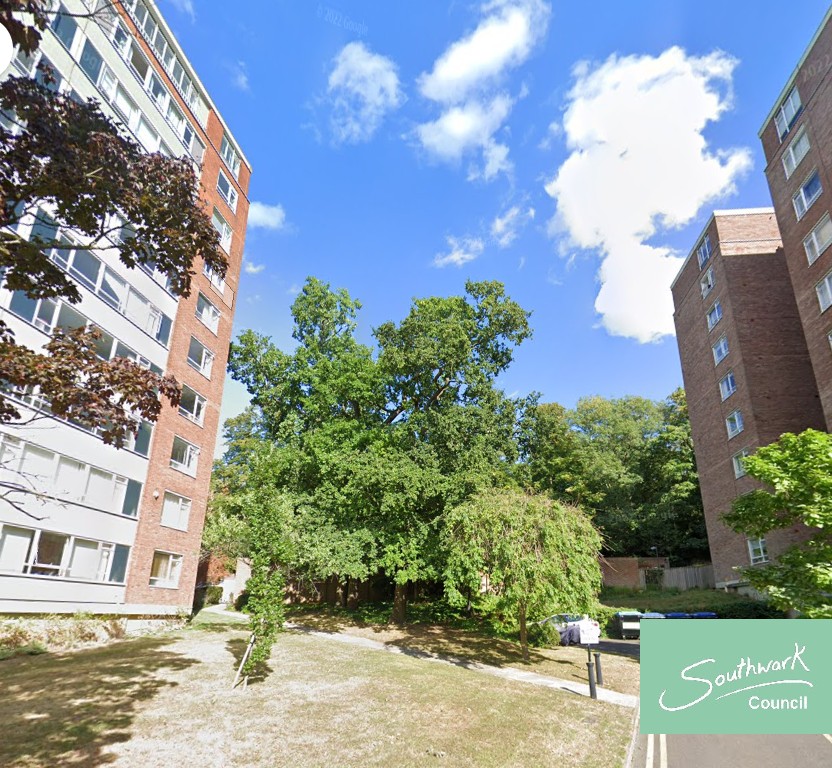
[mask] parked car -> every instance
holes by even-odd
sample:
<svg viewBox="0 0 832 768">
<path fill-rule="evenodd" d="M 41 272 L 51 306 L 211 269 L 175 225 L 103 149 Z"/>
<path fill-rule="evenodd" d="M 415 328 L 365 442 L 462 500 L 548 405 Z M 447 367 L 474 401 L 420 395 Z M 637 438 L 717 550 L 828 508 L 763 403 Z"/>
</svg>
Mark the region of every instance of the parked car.
<svg viewBox="0 0 832 768">
<path fill-rule="evenodd" d="M 573 644 L 590 645 L 598 644 L 600 640 L 600 624 L 586 615 L 557 614 L 547 618 L 543 623 L 549 623 L 559 632 L 561 645 L 569 645 Z"/>
</svg>

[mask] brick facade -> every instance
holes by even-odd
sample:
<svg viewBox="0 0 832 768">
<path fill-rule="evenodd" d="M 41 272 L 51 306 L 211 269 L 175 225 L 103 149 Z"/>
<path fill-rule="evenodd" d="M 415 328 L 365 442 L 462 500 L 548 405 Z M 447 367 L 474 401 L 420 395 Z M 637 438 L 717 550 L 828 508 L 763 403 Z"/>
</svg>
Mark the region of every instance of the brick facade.
<svg viewBox="0 0 832 768">
<path fill-rule="evenodd" d="M 738 582 L 736 567 L 751 565 L 746 537 L 727 528 L 721 520 L 734 498 L 757 486 L 749 476 L 736 477 L 732 458 L 744 449 L 751 450 L 776 440 L 783 432 L 825 427 L 813 373 L 774 215 L 771 209 L 715 212 L 673 284 L 676 329 L 715 578 L 717 586 Z M 765 538 L 769 556 L 775 556 L 794 541 L 805 537 L 805 529 L 772 532 Z M 725 420 L 737 410 L 742 414 L 743 430 L 730 438 Z M 700 269 L 696 249 L 707 234 L 713 253 Z M 724 335 L 730 352 L 721 362 L 715 363 L 712 346 Z M 737 389 L 723 400 L 719 381 L 732 372 Z M 709 330 L 705 314 L 719 301 L 722 318 Z M 704 298 L 700 282 L 710 268 L 714 286 Z"/>
</svg>

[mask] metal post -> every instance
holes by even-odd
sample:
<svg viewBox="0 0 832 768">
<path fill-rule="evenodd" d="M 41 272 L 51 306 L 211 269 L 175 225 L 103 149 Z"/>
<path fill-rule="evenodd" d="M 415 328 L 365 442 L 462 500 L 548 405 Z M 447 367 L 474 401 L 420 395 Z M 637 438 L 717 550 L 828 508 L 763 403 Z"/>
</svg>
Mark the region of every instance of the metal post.
<svg viewBox="0 0 832 768">
<path fill-rule="evenodd" d="M 591 699 L 597 699 L 597 694 L 594 670 L 594 666 L 591 662 L 587 662 L 588 678 L 590 694 Z"/>
<path fill-rule="evenodd" d="M 594 652 L 595 660 L 595 669 L 596 673 L 597 685 L 603 687 L 603 678 L 601 662 L 601 652 Z"/>
</svg>

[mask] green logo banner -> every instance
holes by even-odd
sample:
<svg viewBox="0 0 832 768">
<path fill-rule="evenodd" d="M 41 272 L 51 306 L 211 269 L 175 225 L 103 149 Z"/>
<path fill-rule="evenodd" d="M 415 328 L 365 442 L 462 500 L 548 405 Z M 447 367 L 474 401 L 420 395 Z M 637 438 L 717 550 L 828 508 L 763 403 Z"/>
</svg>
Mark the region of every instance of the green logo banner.
<svg viewBox="0 0 832 768">
<path fill-rule="evenodd" d="M 640 733 L 686 734 L 819 734 L 832 732 L 832 620 L 745 620 L 645 619 L 641 621 L 640 700 Z"/>
</svg>

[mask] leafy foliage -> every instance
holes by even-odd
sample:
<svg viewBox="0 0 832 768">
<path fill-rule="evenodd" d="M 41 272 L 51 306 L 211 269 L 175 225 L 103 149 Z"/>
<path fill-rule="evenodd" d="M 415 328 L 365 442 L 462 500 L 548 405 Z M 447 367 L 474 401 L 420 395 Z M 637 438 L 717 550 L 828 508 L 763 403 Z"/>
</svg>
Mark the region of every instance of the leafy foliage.
<svg viewBox="0 0 832 768">
<path fill-rule="evenodd" d="M 768 595 L 774 605 L 785 610 L 795 609 L 812 618 L 832 618 L 832 435 L 810 429 L 798 434 L 786 433 L 776 442 L 758 449 L 755 454 L 743 459 L 747 474 L 765 484 L 765 488 L 755 490 L 736 499 L 731 512 L 725 516 L 725 522 L 736 531 L 753 536 L 765 536 L 770 530 L 803 524 L 809 528 L 811 536 L 806 542 L 792 545 L 771 564 L 743 569 L 743 575 L 753 587 Z"/>
<path fill-rule="evenodd" d="M 452 603 L 464 603 L 472 591 L 478 593 L 483 575 L 497 596 L 499 609 L 517 616 L 524 658 L 528 660 L 527 621 L 533 618 L 541 619 L 555 613 L 586 613 L 594 606 L 602 582 L 598 557 L 601 539 L 588 517 L 577 507 L 556 502 L 542 495 L 530 495 L 508 490 L 478 494 L 447 513 L 443 530 L 448 556 L 445 574 L 446 594 Z"/>
</svg>

